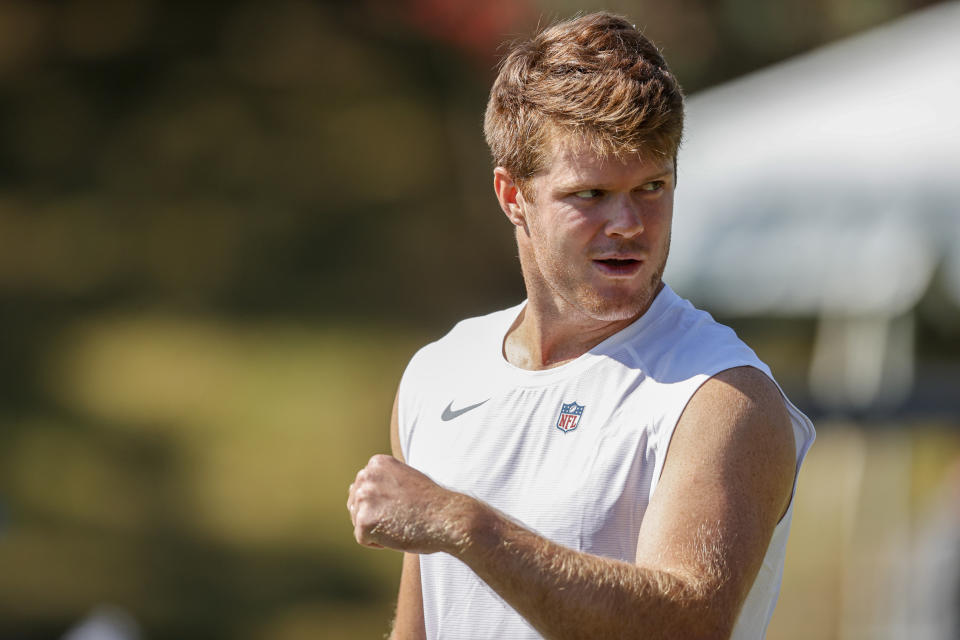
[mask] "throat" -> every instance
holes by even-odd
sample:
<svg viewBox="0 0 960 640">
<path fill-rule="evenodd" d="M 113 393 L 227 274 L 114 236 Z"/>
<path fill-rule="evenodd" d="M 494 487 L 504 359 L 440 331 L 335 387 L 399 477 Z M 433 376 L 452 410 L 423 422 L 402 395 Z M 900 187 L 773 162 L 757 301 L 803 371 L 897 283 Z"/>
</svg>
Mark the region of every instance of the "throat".
<svg viewBox="0 0 960 640">
<path fill-rule="evenodd" d="M 555 368 L 572 361 L 587 351 L 585 350 L 575 353 L 564 354 L 560 352 L 547 353 L 520 339 L 514 332 L 504 340 L 503 355 L 507 362 L 521 369 L 534 371 Z"/>
<path fill-rule="evenodd" d="M 532 371 L 549 369 L 561 366 L 578 358 L 611 336 L 630 324 L 633 320 L 605 323 L 601 326 L 575 326 L 565 323 L 537 322 L 525 307 L 508 331 L 503 342 L 503 357 L 511 364 L 519 368 Z"/>
</svg>

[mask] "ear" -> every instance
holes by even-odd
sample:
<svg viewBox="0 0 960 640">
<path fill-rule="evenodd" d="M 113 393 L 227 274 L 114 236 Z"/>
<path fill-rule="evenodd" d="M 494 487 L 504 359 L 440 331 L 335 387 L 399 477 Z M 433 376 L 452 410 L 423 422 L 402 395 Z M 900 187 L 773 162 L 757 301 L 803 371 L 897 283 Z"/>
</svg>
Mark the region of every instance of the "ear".
<svg viewBox="0 0 960 640">
<path fill-rule="evenodd" d="M 524 211 L 525 203 L 523 196 L 518 186 L 505 168 L 497 166 L 494 170 L 494 188 L 496 196 L 504 213 L 513 224 L 519 227 L 524 227 L 526 223 Z"/>
</svg>

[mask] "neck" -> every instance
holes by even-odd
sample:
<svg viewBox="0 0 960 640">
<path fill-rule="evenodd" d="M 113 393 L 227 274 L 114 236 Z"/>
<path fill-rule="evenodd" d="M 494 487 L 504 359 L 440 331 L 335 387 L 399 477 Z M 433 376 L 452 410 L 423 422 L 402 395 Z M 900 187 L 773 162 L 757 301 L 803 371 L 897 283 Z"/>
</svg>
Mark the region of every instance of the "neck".
<svg viewBox="0 0 960 640">
<path fill-rule="evenodd" d="M 618 320 L 600 320 L 588 316 L 581 311 L 566 304 L 557 304 L 552 301 L 537 301 L 532 297 L 506 334 L 503 347 L 504 356 L 512 365 L 529 370 L 541 370 L 556 367 L 579 357 L 608 338 L 631 324 L 644 313 L 646 309 L 631 317 Z"/>
</svg>

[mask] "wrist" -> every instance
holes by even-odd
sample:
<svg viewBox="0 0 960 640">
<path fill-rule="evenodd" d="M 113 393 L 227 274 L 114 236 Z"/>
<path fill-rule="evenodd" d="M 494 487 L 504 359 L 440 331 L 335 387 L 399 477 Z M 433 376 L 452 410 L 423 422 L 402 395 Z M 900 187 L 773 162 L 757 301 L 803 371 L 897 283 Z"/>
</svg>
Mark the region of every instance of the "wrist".
<svg viewBox="0 0 960 640">
<path fill-rule="evenodd" d="M 451 506 L 447 515 L 446 526 L 449 533 L 446 547 L 442 550 L 469 564 L 471 558 L 484 554 L 499 541 L 498 524 L 498 513 L 488 505 L 474 498 L 461 494 L 457 494 L 457 499 Z"/>
</svg>

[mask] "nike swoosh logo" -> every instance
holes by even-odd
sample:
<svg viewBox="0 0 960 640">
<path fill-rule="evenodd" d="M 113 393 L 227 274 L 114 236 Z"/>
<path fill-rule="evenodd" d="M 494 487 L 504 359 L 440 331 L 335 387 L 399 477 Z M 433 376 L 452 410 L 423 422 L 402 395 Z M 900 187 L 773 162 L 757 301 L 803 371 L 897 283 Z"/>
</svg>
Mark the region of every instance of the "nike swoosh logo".
<svg viewBox="0 0 960 640">
<path fill-rule="evenodd" d="M 449 421 L 454 419 L 465 413 L 470 411 L 486 403 L 490 399 L 488 398 L 487 400 L 455 410 L 452 409 L 452 400 L 441 414 L 441 419 L 444 421 Z"/>
</svg>

